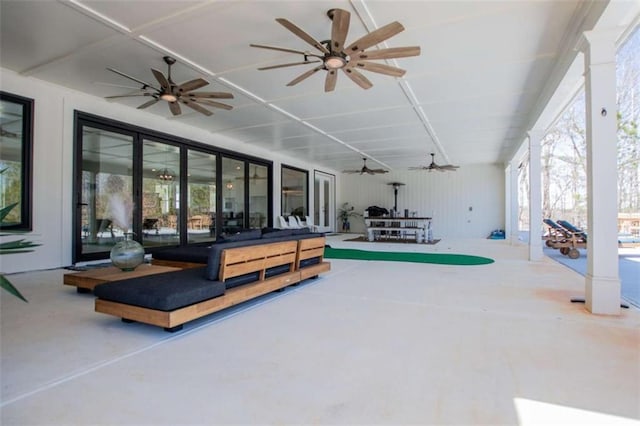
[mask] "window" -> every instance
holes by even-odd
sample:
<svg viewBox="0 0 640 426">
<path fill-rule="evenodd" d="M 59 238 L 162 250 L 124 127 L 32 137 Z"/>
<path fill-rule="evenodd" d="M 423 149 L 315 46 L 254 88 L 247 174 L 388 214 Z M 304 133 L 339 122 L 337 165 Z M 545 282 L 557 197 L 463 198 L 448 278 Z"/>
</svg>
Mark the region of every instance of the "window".
<svg viewBox="0 0 640 426">
<path fill-rule="evenodd" d="M 31 212 L 32 142 L 33 108 L 33 100 L 0 91 L 0 217 L 0 230 L 21 230 L 28 231 L 32 230 Z"/>
<path fill-rule="evenodd" d="M 308 213 L 308 172 L 304 170 L 298 169 L 282 165 L 282 175 L 281 179 L 282 185 L 282 207 L 281 214 L 285 216 L 292 215 L 300 217 L 305 217 Z"/>
</svg>

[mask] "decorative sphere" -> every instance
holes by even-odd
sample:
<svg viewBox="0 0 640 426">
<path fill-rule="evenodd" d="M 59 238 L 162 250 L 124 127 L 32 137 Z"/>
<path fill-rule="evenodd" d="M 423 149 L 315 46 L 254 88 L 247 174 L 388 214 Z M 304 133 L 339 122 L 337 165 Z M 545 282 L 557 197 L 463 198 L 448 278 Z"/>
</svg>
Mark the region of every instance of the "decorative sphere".
<svg viewBox="0 0 640 426">
<path fill-rule="evenodd" d="M 125 235 L 125 240 L 120 241 L 113 246 L 110 252 L 110 258 L 113 265 L 124 271 L 131 271 L 144 262 L 144 249 L 141 244 L 131 238 L 129 233 Z"/>
</svg>

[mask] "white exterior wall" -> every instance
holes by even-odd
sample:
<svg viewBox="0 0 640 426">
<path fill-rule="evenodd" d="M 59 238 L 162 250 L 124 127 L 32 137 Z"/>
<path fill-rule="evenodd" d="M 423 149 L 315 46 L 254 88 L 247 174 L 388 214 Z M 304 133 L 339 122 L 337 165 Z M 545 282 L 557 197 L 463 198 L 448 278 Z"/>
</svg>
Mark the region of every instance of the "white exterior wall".
<svg viewBox="0 0 640 426">
<path fill-rule="evenodd" d="M 462 166 L 456 172 L 398 171 L 382 175 L 342 175 L 337 204 L 338 209 L 344 202 L 349 202 L 357 211 L 362 212 L 369 206 L 374 205 L 391 209 L 394 204 L 394 190 L 387 182 L 401 182 L 407 184 L 398 189 L 398 209 L 402 214 L 404 210 L 417 211 L 417 216 L 433 216 L 434 238 L 440 239 L 450 237 L 486 238 L 493 229 L 504 229 L 505 196 L 504 191 L 504 168 L 500 165 L 487 164 L 483 165 Z M 364 221 L 360 218 L 351 218 L 351 232 L 364 232 Z"/>
<path fill-rule="evenodd" d="M 0 89 L 6 92 L 34 99 L 33 180 L 33 210 L 32 214 L 33 232 L 25 235 L 27 239 L 43 244 L 32 253 L 0 256 L 0 272 L 7 273 L 54 268 L 71 265 L 72 237 L 72 194 L 74 109 L 92 114 L 245 154 L 272 160 L 274 173 L 274 193 L 273 216 L 280 213 L 280 188 L 280 167 L 281 163 L 308 170 L 312 180 L 314 166 L 297 159 L 282 156 L 274 159 L 274 152 L 261 149 L 189 126 L 175 119 L 169 120 L 163 117 L 77 92 L 33 78 L 25 78 L 11 71 L 0 68 Z M 311 180 L 310 191 L 310 205 L 313 201 L 313 185 Z M 221 117 L 229 111 L 216 114 L 212 119 Z M 2 237 L 0 241 L 12 240 L 16 237 Z M 331 173 L 336 171 L 318 168 Z"/>
</svg>

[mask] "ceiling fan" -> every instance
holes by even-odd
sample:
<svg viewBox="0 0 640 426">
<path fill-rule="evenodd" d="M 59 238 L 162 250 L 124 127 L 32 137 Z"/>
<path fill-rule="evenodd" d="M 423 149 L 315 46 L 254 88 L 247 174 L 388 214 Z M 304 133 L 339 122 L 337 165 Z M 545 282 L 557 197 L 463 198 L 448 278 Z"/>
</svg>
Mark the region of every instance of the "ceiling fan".
<svg viewBox="0 0 640 426">
<path fill-rule="evenodd" d="M 388 170 L 380 169 L 371 169 L 367 167 L 366 162 L 367 158 L 363 158 L 364 164 L 362 168 L 357 170 L 343 170 L 343 173 L 351 174 L 355 174 L 358 173 L 361 175 L 366 173 L 371 175 L 388 173 Z"/>
<path fill-rule="evenodd" d="M 212 115 L 213 113 L 201 105 L 229 110 L 233 108 L 233 106 L 211 100 L 213 99 L 230 99 L 234 97 L 231 93 L 221 92 L 192 92 L 209 84 L 206 80 L 199 78 L 188 81 L 181 84 L 176 84 L 171 77 L 171 67 L 177 60 L 168 56 L 163 57 L 168 69 L 166 76 L 161 72 L 152 68 L 151 71 L 160 86 L 159 88 L 153 85 L 131 76 L 112 68 L 106 68 L 108 70 L 143 85 L 134 92 L 121 95 L 111 96 L 107 96 L 106 99 L 114 99 L 127 97 L 144 96 L 154 98 L 136 108 L 143 109 L 155 104 L 161 100 L 168 102 L 170 110 L 174 116 L 180 115 L 182 112 L 179 103 L 185 105 L 198 112 L 208 116 Z"/>
<path fill-rule="evenodd" d="M 295 35 L 318 50 L 320 54 L 286 48 L 254 44 L 249 45 L 253 47 L 273 50 L 303 55 L 304 61 L 276 65 L 259 68 L 257 70 L 264 70 L 316 63 L 321 63 L 300 75 L 286 85 L 294 86 L 322 69 L 327 71 L 324 89 L 326 93 L 334 90 L 337 82 L 337 72 L 341 69 L 351 80 L 364 89 L 368 89 L 374 85 L 358 70 L 363 70 L 401 78 L 406 70 L 382 63 L 370 62 L 371 60 L 390 59 L 420 55 L 420 46 L 415 46 L 365 50 L 380 43 L 403 31 L 404 27 L 397 20 L 376 30 L 345 46 L 350 20 L 350 14 L 347 10 L 337 9 L 329 9 L 327 15 L 333 21 L 330 40 L 319 41 L 285 18 L 279 18 L 275 20 Z"/>
<path fill-rule="evenodd" d="M 445 171 L 457 171 L 455 170 L 459 168 L 459 166 L 449 165 L 440 165 L 436 164 L 434 160 L 435 154 L 431 153 L 431 162 L 432 163 L 427 166 L 410 167 L 409 170 L 425 170 L 429 171 L 436 170 L 444 172 Z"/>
</svg>

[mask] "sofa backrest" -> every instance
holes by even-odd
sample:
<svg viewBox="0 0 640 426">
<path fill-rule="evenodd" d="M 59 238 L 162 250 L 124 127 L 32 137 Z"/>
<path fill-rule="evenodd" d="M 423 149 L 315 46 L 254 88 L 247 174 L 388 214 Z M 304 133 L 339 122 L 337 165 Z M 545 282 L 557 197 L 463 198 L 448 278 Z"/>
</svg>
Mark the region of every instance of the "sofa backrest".
<svg viewBox="0 0 640 426">
<path fill-rule="evenodd" d="M 235 277 L 241 276 L 255 272 L 259 272 L 258 280 L 263 280 L 267 270 L 284 265 L 288 266 L 288 272 L 292 272 L 295 267 L 298 243 L 295 239 L 290 241 L 274 242 L 254 246 L 240 247 L 233 249 L 227 249 L 222 252 L 221 259 L 221 264 L 218 279 L 223 282 Z"/>
<path fill-rule="evenodd" d="M 205 274 L 207 279 L 215 281 L 219 279 L 221 256 L 224 250 L 228 248 L 242 247 L 267 244 L 276 242 L 289 241 L 296 241 L 301 239 L 316 238 L 324 234 L 308 233 L 281 235 L 276 232 L 273 233 L 263 234 L 263 238 L 250 240 L 228 242 L 212 244 L 208 254 L 207 266 Z M 265 235 L 269 235 L 269 237 L 265 237 Z"/>
</svg>

